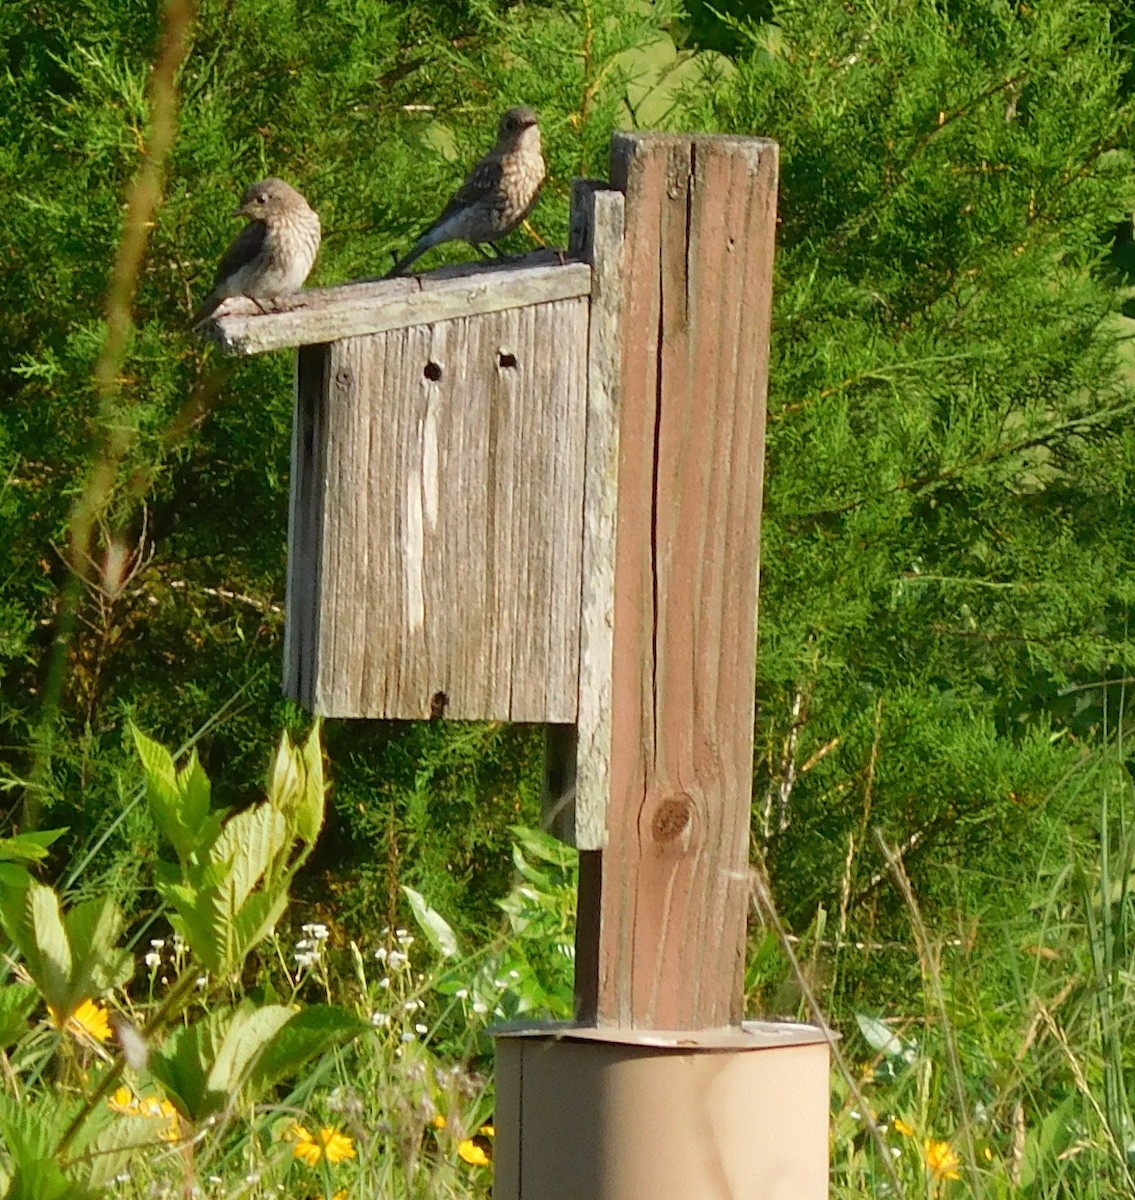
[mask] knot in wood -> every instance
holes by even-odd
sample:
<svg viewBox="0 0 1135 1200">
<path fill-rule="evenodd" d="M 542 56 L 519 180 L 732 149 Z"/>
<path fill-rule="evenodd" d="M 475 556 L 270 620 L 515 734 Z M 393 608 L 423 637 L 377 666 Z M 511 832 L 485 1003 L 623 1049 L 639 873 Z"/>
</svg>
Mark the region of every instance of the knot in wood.
<svg viewBox="0 0 1135 1200">
<path fill-rule="evenodd" d="M 341 367 L 336 373 L 335 378 L 336 385 L 341 389 L 345 390 L 349 389 L 353 381 L 353 376 L 351 370 L 345 367 Z"/>
<path fill-rule="evenodd" d="M 652 835 L 656 843 L 667 844 L 678 838 L 690 824 L 693 802 L 691 797 L 684 793 L 677 793 L 662 800 L 655 811 L 651 825 Z"/>
</svg>

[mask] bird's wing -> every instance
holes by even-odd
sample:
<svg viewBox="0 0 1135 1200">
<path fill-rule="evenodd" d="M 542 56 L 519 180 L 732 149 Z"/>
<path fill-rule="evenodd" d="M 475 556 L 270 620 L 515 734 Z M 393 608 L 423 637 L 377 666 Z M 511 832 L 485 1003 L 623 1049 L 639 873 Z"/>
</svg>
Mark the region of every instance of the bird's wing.
<svg viewBox="0 0 1135 1200">
<path fill-rule="evenodd" d="M 267 225 L 261 221 L 253 221 L 246 225 L 227 250 L 218 268 L 214 282 L 214 289 L 219 288 L 226 280 L 253 261 L 263 248 L 267 233 Z"/>
<path fill-rule="evenodd" d="M 470 207 L 499 192 L 503 177 L 503 165 L 499 158 L 486 157 L 477 164 L 465 182 L 457 192 L 446 210 L 439 219 L 439 223 L 458 210 Z"/>
<path fill-rule="evenodd" d="M 450 238 L 452 234 L 446 227 L 451 218 L 499 192 L 504 174 L 502 161 L 488 155 L 478 163 L 442 213 L 416 240 L 410 252 L 393 267 L 385 278 L 391 278 L 405 273 L 410 265 L 435 245 Z"/>
</svg>

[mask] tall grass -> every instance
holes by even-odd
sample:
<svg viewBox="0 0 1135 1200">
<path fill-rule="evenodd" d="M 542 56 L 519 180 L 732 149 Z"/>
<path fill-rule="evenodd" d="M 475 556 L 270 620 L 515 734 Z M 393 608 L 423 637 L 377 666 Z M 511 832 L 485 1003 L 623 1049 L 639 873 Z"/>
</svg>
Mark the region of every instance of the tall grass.
<svg viewBox="0 0 1135 1200">
<path fill-rule="evenodd" d="M 1130 1114 L 1135 1086 L 1135 945 L 1131 880 L 1135 859 L 1131 825 L 1135 797 L 1120 730 L 1084 757 L 1052 804 L 1070 819 L 1049 838 L 1035 884 L 1012 911 L 974 912 L 962 880 L 953 928 L 929 929 L 899 852 L 878 836 L 891 882 L 909 916 L 910 937 L 905 943 L 871 944 L 828 939 L 822 913 L 802 939 L 787 933 L 762 875 L 755 876 L 754 897 L 758 921 L 775 940 L 800 1002 L 794 1013 L 834 1027 L 844 1037 L 833 1042 L 832 1193 L 845 1200 L 882 1196 L 1114 1200 L 1135 1195 L 1135 1125 Z M 822 968 L 824 960 L 845 957 L 892 963 L 895 991 L 868 1012 L 849 1005 Z M 762 950 L 766 985 L 778 978 L 759 932 L 754 946 Z M 1071 818 L 1090 807 L 1097 817 L 1092 830 Z M 910 964 L 915 963 L 922 988 L 909 988 Z M 775 988 L 762 986 L 760 996 L 776 996 Z"/>
</svg>

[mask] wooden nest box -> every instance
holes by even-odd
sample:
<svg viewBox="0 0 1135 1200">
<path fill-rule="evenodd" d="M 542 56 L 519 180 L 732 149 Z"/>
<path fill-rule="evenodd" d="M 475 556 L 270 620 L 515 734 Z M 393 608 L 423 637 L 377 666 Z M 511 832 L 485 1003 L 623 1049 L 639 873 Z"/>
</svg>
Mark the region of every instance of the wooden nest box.
<svg viewBox="0 0 1135 1200">
<path fill-rule="evenodd" d="M 233 355 L 298 346 L 287 591 L 284 691 L 308 709 L 331 718 L 448 718 L 541 723 L 578 729 L 576 845 L 602 846 L 611 743 L 611 702 L 615 667 L 617 563 L 647 570 L 625 588 L 628 619 L 642 627 L 624 648 L 632 656 L 656 636 L 650 605 L 666 606 L 666 571 L 698 584 L 697 608 L 709 619 L 721 606 L 721 579 L 727 565 L 739 582 L 728 613 L 744 643 L 723 648 L 750 660 L 753 648 L 767 332 L 776 172 L 775 145 L 758 139 L 616 134 L 610 184 L 578 180 L 573 190 L 571 246 L 495 263 L 443 268 L 423 275 L 305 291 L 273 313 L 230 313 L 214 320 L 210 333 Z M 683 408 L 658 408 L 676 388 Z M 751 700 L 752 662 L 739 676 Z M 660 574 L 641 555 L 667 557 Z M 690 644 L 684 654 L 704 655 L 709 647 Z"/>
<path fill-rule="evenodd" d="M 577 715 L 590 270 L 585 263 L 566 261 L 369 286 L 405 303 L 362 309 L 374 318 L 342 327 L 331 342 L 300 349 L 294 443 L 284 687 L 290 697 L 328 717 L 492 719 L 519 722 L 574 723 Z"/>
</svg>

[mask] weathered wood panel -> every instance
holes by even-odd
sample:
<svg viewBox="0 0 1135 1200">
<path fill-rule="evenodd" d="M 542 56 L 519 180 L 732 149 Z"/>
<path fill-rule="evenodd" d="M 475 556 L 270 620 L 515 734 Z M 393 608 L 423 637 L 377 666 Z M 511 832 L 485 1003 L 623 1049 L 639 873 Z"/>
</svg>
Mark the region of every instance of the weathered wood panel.
<svg viewBox="0 0 1135 1200">
<path fill-rule="evenodd" d="M 313 691 L 312 671 L 316 661 L 316 648 L 313 640 L 320 603 L 319 585 L 321 576 L 316 560 L 323 525 L 326 484 L 324 469 L 325 450 L 322 434 L 326 426 L 327 369 L 331 348 L 317 345 L 298 349 L 295 374 L 295 402 L 291 456 L 292 474 L 289 503 L 288 564 L 286 587 L 283 687 L 284 694 L 297 698 L 309 697 Z"/>
<path fill-rule="evenodd" d="M 583 582 L 580 621 L 580 693 L 571 801 L 564 804 L 563 837 L 581 850 L 601 849 L 606 843 L 606 816 L 610 788 L 612 652 L 615 581 L 617 489 L 622 356 L 624 195 L 603 182 L 576 180 L 573 188 L 571 250 L 591 264 L 591 299 L 588 344 L 587 439 L 584 488 Z"/>
<path fill-rule="evenodd" d="M 606 849 L 584 859 L 576 985 L 582 1014 L 604 1024 L 643 1028 L 704 1029 L 739 1021 L 747 902 L 747 856 L 751 785 L 758 557 L 777 163 L 776 144 L 756 139 L 619 134 L 613 145 L 612 183 L 626 191 L 622 397 L 613 645 L 611 774 Z"/>
<path fill-rule="evenodd" d="M 251 301 L 239 298 L 228 303 L 219 315 L 205 324 L 204 331 L 229 355 L 250 355 L 281 348 L 324 343 L 417 325 L 584 296 L 591 291 L 590 267 L 553 251 L 540 251 L 520 259 L 501 262 L 460 264 L 418 275 L 305 290 L 280 301 L 275 311 L 263 312 Z"/>
<path fill-rule="evenodd" d="M 583 515 L 588 301 L 582 297 L 342 339 L 301 353 L 296 423 L 285 691 L 315 711 L 330 716 L 410 718 L 444 717 L 568 723 L 576 721 Z"/>
</svg>

